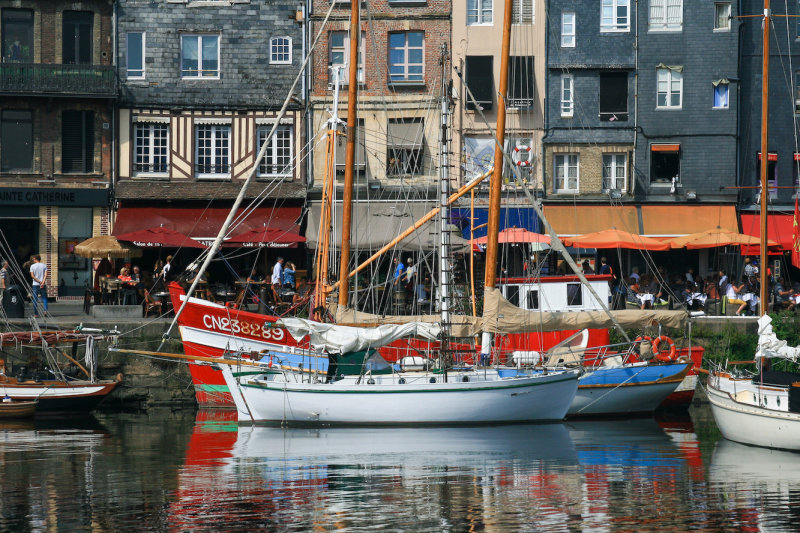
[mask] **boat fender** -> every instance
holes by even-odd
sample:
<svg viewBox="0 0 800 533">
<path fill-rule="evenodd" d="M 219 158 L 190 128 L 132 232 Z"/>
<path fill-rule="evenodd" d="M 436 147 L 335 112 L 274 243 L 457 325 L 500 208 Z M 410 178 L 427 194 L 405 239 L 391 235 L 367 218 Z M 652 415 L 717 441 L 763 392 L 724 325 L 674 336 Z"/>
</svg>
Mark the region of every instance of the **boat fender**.
<svg viewBox="0 0 800 533">
<path fill-rule="evenodd" d="M 676 360 L 677 349 L 674 342 L 670 337 L 662 335 L 653 340 L 652 347 L 654 355 L 659 361 L 668 362 L 672 362 Z M 666 343 L 666 348 L 662 348 L 662 343 Z"/>
</svg>

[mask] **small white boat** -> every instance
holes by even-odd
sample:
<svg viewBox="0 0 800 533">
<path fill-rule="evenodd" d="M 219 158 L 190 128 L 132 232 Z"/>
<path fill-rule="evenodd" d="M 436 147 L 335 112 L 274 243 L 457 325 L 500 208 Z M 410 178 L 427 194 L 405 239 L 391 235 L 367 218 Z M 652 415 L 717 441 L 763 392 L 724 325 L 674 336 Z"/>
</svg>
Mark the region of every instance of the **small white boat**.
<svg viewBox="0 0 800 533">
<path fill-rule="evenodd" d="M 711 370 L 707 386 L 707 393 L 716 423 L 725 438 L 740 443 L 778 449 L 800 450 L 800 373 L 765 371 L 755 376 L 736 375 L 721 369 Z M 772 330 L 771 319 L 767 314 L 759 318 L 759 346 L 756 355 L 756 362 L 765 359 L 780 359 L 796 363 L 800 354 L 800 347 L 788 347 L 785 341 L 779 341 Z"/>
</svg>

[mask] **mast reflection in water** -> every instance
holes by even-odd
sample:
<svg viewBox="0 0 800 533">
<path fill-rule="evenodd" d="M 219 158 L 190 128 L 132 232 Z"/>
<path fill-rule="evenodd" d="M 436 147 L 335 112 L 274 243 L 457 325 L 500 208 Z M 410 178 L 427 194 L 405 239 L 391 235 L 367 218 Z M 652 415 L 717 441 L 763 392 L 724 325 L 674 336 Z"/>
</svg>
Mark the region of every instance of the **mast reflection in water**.
<svg viewBox="0 0 800 533">
<path fill-rule="evenodd" d="M 375 529 L 416 531 L 684 531 L 794 530 L 798 518 L 792 514 L 800 487 L 800 454 L 751 448 L 720 440 L 706 408 L 693 411 L 693 419 L 670 421 L 648 419 L 572 422 L 563 424 L 441 429 L 294 429 L 237 427 L 230 412 L 212 411 L 195 413 L 104 414 L 78 425 L 70 421 L 58 424 L 39 422 L 0 424 L 0 531 L 177 531 L 322 530 L 371 531 Z"/>
</svg>

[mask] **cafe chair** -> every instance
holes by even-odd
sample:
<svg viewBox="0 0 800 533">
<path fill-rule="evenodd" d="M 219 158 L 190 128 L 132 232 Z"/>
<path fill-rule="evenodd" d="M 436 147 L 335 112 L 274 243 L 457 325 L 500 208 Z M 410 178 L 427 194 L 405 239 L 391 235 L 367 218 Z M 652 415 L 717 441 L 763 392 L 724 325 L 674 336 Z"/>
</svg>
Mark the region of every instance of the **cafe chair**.
<svg viewBox="0 0 800 533">
<path fill-rule="evenodd" d="M 156 311 L 157 315 L 161 316 L 162 312 L 162 301 L 155 300 L 147 289 L 144 289 L 143 312 L 143 317 L 147 317 L 152 311 Z"/>
<path fill-rule="evenodd" d="M 246 287 L 238 293 L 234 300 L 225 303 L 226 307 L 237 309 L 241 309 L 243 306 L 246 307 L 245 301 L 246 291 Z"/>
</svg>

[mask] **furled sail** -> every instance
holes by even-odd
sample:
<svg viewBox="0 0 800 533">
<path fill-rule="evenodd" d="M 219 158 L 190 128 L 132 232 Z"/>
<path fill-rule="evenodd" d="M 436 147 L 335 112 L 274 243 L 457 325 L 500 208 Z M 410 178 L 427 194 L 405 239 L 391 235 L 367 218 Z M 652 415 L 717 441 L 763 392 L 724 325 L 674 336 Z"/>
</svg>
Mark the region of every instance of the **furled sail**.
<svg viewBox="0 0 800 533">
<path fill-rule="evenodd" d="M 769 315 L 762 315 L 758 321 L 758 346 L 755 357 L 758 358 L 764 357 L 771 358 L 781 358 L 797 362 L 800 358 L 800 346 L 791 346 L 784 340 L 780 340 L 774 332 L 771 324 L 772 320 Z"/>
<path fill-rule="evenodd" d="M 439 324 L 412 322 L 405 324 L 388 324 L 372 328 L 363 328 L 316 322 L 299 318 L 283 318 L 275 324 L 286 328 L 296 341 L 300 341 L 308 335 L 312 347 L 317 350 L 323 350 L 329 353 L 346 353 L 362 351 L 377 347 L 386 345 L 398 339 L 406 337 L 419 337 L 431 340 L 437 340 L 441 332 L 441 328 Z"/>
<path fill-rule="evenodd" d="M 441 323 L 441 315 L 384 315 L 372 314 L 341 307 L 334 304 L 328 307 L 337 324 L 355 324 L 367 326 L 386 324 L 403 324 L 415 322 L 430 323 Z M 450 322 L 450 329 L 449 333 L 451 337 L 463 338 L 478 335 L 481 331 L 481 318 L 469 316 L 452 314 L 449 316 Z"/>
<path fill-rule="evenodd" d="M 561 312 L 548 312 L 524 310 L 508 302 L 496 288 L 485 288 L 484 300 L 483 330 L 492 333 L 510 333 L 541 332 L 567 330 L 578 330 L 584 328 L 612 328 L 614 324 L 609 314 L 603 311 Z M 672 328 L 682 328 L 686 326 L 689 317 L 687 311 L 634 310 L 610 311 L 614 319 L 624 328 L 644 327 L 656 323 Z"/>
</svg>

